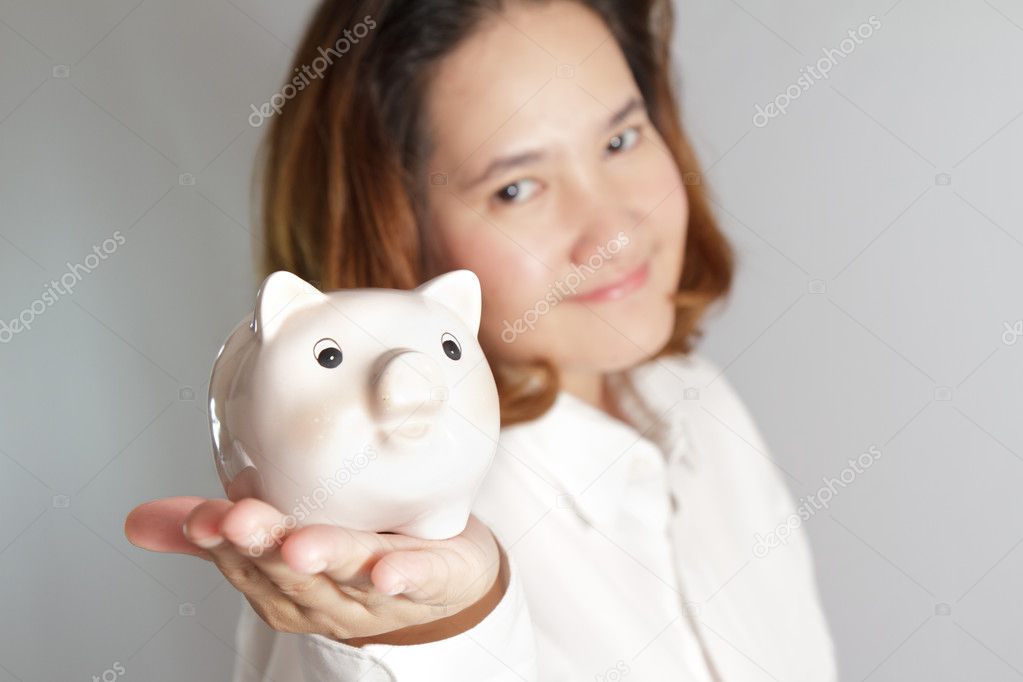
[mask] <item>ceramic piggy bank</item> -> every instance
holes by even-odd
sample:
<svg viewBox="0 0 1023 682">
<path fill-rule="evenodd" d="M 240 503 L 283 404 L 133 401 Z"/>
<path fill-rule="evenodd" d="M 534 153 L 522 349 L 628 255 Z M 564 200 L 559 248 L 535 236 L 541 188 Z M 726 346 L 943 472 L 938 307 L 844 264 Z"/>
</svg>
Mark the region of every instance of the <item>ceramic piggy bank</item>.
<svg viewBox="0 0 1023 682">
<path fill-rule="evenodd" d="M 414 290 L 360 289 L 323 292 L 288 271 L 269 274 L 258 292 L 253 315 L 239 323 L 220 350 L 212 371 L 209 395 L 210 424 L 217 470 L 229 498 L 257 497 L 273 505 L 295 524 L 326 523 L 363 531 L 400 533 L 427 539 L 446 539 L 464 531 L 475 495 L 495 456 L 500 423 L 499 406 L 494 378 L 477 340 L 481 311 L 481 284 L 470 270 L 457 270 L 432 279 Z"/>
</svg>

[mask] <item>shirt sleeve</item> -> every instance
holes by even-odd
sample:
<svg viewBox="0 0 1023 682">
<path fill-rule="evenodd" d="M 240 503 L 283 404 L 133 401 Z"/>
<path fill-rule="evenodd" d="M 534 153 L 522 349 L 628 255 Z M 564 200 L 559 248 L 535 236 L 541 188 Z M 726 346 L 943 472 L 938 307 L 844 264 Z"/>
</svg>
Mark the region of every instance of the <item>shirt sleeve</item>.
<svg viewBox="0 0 1023 682">
<path fill-rule="evenodd" d="M 369 644 L 360 648 L 351 646 L 320 635 L 302 635 L 301 682 L 321 682 L 340 680 L 415 682 L 535 682 L 537 676 L 534 634 L 517 566 L 509 554 L 508 559 L 509 583 L 501 600 L 485 618 L 467 631 L 449 638 L 428 643 L 411 645 Z"/>
</svg>

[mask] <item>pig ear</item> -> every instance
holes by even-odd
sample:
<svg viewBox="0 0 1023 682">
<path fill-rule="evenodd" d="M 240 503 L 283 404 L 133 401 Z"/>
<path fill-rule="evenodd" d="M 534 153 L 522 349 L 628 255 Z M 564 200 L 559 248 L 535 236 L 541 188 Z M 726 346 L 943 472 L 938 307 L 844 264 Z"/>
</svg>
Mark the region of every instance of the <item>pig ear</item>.
<svg viewBox="0 0 1023 682">
<path fill-rule="evenodd" d="M 417 287 L 415 292 L 432 299 L 450 308 L 474 335 L 478 334 L 481 315 L 481 286 L 476 274 L 469 270 L 461 269 L 438 276 Z"/>
<path fill-rule="evenodd" d="M 265 342 L 271 339 L 291 313 L 311 302 L 320 300 L 325 298 L 324 294 L 304 280 L 289 272 L 281 270 L 270 274 L 263 282 L 258 293 L 253 318 L 252 329 L 261 341 Z"/>
</svg>

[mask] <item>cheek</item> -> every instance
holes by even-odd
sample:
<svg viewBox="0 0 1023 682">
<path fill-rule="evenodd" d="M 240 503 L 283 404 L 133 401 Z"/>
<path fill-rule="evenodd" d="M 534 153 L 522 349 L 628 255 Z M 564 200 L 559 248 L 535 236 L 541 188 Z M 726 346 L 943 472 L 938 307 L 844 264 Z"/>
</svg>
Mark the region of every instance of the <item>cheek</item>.
<svg viewBox="0 0 1023 682">
<path fill-rule="evenodd" d="M 679 186 L 651 212 L 649 219 L 655 239 L 662 247 L 666 259 L 675 259 L 681 262 L 686 242 L 686 237 L 688 232 L 689 204 L 685 186 Z"/>
<path fill-rule="evenodd" d="M 654 221 L 663 229 L 669 227 L 680 232 L 684 229 L 688 215 L 688 206 L 683 179 L 674 161 L 670 156 L 668 151 L 650 141 L 629 176 L 630 194 L 635 197 L 635 205 L 649 220 Z"/>
<path fill-rule="evenodd" d="M 628 174 L 623 178 L 625 185 L 621 194 L 629 198 L 630 214 L 636 222 L 633 232 L 636 244 L 645 251 L 652 250 L 657 267 L 658 289 L 676 285 L 681 272 L 689 215 L 689 204 L 683 179 L 674 161 L 667 151 L 650 143 L 637 157 Z"/>
<path fill-rule="evenodd" d="M 462 256 L 462 264 L 458 267 L 466 267 L 473 270 L 481 281 L 483 301 L 480 329 L 478 337 L 482 344 L 499 359 L 515 359 L 514 351 L 520 350 L 516 345 L 501 341 L 503 332 L 518 323 L 526 311 L 534 307 L 538 299 L 542 298 L 550 278 L 548 269 L 518 247 L 507 248 L 507 243 L 504 239 L 494 242 L 480 240 L 472 250 L 466 249 Z"/>
<path fill-rule="evenodd" d="M 502 320 L 514 320 L 533 305 L 543 294 L 552 276 L 550 270 L 544 265 L 552 256 L 543 249 L 550 249 L 546 243 L 526 243 L 482 219 L 476 213 L 465 211 L 462 204 L 462 210 L 454 207 L 442 217 L 443 205 L 434 215 L 433 225 L 445 225 L 441 231 L 445 270 L 465 268 L 473 271 L 480 280 L 484 303 L 481 336 L 499 333 Z"/>
</svg>

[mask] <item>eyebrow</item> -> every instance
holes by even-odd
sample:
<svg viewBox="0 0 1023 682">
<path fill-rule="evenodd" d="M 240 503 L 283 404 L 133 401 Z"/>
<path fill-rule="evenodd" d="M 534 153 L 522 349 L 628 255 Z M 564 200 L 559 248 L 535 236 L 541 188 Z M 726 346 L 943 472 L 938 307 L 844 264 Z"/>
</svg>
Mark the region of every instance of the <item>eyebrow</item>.
<svg viewBox="0 0 1023 682">
<path fill-rule="evenodd" d="M 533 150 L 499 157 L 492 160 L 481 174 L 466 183 L 465 190 L 471 189 L 485 182 L 495 176 L 512 168 L 539 161 L 546 157 L 546 153 L 539 150 Z M 618 125 L 635 111 L 644 107 L 643 100 L 637 96 L 632 96 L 628 101 L 610 116 L 605 126 L 605 130 L 611 129 Z"/>
</svg>

